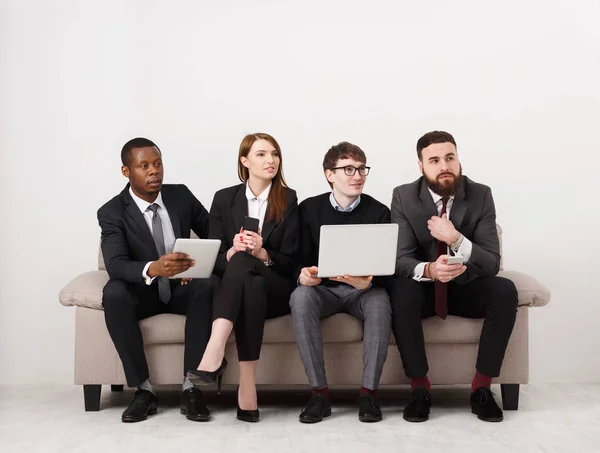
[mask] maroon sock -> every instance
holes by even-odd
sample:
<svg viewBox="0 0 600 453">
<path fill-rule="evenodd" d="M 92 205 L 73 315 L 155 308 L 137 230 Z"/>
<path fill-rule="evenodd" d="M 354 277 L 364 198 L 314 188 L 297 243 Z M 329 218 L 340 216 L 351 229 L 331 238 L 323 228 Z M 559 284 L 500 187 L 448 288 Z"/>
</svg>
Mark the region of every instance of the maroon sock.
<svg viewBox="0 0 600 453">
<path fill-rule="evenodd" d="M 312 395 L 321 394 L 327 398 L 329 398 L 329 394 L 328 387 L 325 387 L 321 389 L 312 389 Z"/>
<path fill-rule="evenodd" d="M 472 384 L 472 390 L 473 392 L 479 388 L 483 387 L 490 388 L 491 384 L 492 378 L 483 374 L 478 371 L 477 371 L 473 379 Z"/>
<path fill-rule="evenodd" d="M 424 388 L 428 391 L 432 390 L 431 389 L 431 384 L 427 376 L 426 376 L 422 378 L 415 378 L 411 379 L 411 390 L 413 391 L 418 388 Z"/>
<path fill-rule="evenodd" d="M 360 396 L 364 395 L 365 394 L 370 394 L 374 396 L 376 395 L 377 391 L 378 390 L 372 390 L 361 386 L 360 389 Z"/>
</svg>

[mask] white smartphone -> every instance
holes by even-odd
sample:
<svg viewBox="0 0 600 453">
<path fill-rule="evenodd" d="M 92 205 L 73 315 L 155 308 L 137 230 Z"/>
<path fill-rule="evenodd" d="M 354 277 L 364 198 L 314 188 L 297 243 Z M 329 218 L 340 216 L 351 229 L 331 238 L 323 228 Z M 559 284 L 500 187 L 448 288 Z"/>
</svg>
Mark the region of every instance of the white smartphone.
<svg viewBox="0 0 600 453">
<path fill-rule="evenodd" d="M 447 264 L 449 265 L 454 264 L 463 264 L 465 260 L 464 256 L 460 255 L 457 255 L 453 256 L 449 256 L 447 260 Z"/>
</svg>

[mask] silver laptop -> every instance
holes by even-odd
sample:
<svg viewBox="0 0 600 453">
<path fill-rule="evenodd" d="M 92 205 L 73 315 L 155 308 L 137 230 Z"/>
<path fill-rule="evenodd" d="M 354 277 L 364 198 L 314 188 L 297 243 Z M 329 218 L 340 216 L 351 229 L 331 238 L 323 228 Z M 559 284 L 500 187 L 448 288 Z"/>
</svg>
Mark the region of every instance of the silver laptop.
<svg viewBox="0 0 600 453">
<path fill-rule="evenodd" d="M 189 255 L 191 259 L 195 260 L 195 265 L 187 270 L 170 278 L 209 278 L 212 273 L 220 247 L 221 241 L 217 239 L 197 239 L 177 238 L 172 252 L 177 253 L 185 253 Z"/>
<path fill-rule="evenodd" d="M 378 276 L 393 275 L 395 271 L 398 231 L 398 224 L 393 223 L 387 224 L 335 225 L 321 225 L 318 264 L 318 277 L 333 277 L 345 275 L 356 276 Z"/>
</svg>

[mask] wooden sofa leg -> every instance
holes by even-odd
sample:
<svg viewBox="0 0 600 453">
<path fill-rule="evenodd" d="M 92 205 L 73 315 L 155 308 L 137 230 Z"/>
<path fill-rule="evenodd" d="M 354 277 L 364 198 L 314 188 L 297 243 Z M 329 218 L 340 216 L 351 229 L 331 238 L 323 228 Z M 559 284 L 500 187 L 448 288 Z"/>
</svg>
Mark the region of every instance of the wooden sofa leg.
<svg viewBox="0 0 600 453">
<path fill-rule="evenodd" d="M 114 392 L 122 392 L 124 389 L 124 385 L 111 385 L 111 391 Z"/>
<path fill-rule="evenodd" d="M 503 407 L 504 410 L 518 410 L 519 394 L 520 387 L 519 384 L 501 384 L 501 392 Z"/>
<path fill-rule="evenodd" d="M 83 385 L 84 395 L 84 399 L 85 411 L 99 411 L 100 405 L 101 385 Z"/>
</svg>

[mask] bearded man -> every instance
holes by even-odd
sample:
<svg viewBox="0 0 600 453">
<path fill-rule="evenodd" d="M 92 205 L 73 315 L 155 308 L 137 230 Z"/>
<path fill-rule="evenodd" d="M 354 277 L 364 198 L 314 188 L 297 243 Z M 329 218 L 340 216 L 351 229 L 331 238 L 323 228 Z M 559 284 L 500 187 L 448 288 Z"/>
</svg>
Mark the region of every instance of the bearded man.
<svg viewBox="0 0 600 453">
<path fill-rule="evenodd" d="M 428 420 L 431 404 L 431 384 L 427 376 L 428 366 L 423 336 L 422 319 L 435 316 L 445 319 L 448 314 L 468 318 L 484 318 L 470 400 L 472 412 L 485 421 L 502 421 L 503 415 L 490 390 L 492 378 L 499 376 L 505 352 L 516 318 L 518 297 L 516 287 L 510 280 L 496 276 L 500 266 L 499 240 L 496 227 L 496 212 L 490 188 L 463 176 L 454 138 L 448 132 L 432 131 L 420 138 L 417 143 L 418 164 L 422 175 L 417 181 L 394 188 L 391 208 L 391 220 L 399 225 L 399 232 L 396 267 L 391 296 L 393 313 L 392 326 L 406 375 L 411 379 L 412 398 L 404 410 L 404 419 L 413 423 Z"/>
</svg>

